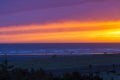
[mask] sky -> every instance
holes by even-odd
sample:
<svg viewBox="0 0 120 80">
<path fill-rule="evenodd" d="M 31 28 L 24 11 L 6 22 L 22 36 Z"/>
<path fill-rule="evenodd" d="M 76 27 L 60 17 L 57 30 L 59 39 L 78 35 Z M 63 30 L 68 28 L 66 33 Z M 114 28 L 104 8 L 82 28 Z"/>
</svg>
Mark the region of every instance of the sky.
<svg viewBox="0 0 120 80">
<path fill-rule="evenodd" d="M 0 43 L 97 43 L 95 42 L 101 43 L 106 42 L 111 43 L 116 42 L 120 42 L 120 0 L 0 0 Z"/>
</svg>

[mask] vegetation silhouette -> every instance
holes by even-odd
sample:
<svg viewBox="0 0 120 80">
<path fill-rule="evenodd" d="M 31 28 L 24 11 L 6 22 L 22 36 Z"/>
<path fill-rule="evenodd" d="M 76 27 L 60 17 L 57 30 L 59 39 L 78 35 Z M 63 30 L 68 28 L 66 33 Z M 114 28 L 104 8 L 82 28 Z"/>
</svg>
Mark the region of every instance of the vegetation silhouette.
<svg viewBox="0 0 120 80">
<path fill-rule="evenodd" d="M 14 67 L 13 65 L 9 65 L 7 57 L 7 54 L 4 55 L 5 57 L 4 61 L 0 64 L 0 80 L 101 80 L 103 79 L 98 76 L 100 75 L 93 76 L 93 73 L 92 75 L 90 71 L 89 74 L 89 75 L 82 74 L 78 72 L 74 72 L 62 74 L 61 76 L 56 76 L 50 72 L 47 72 L 42 69 L 43 68 L 35 69 L 33 68 L 29 69 L 25 69 L 18 67 Z M 89 68 L 91 72 L 92 70 L 92 66 L 90 63 Z M 116 65 L 113 65 L 113 68 L 115 68 L 114 66 Z"/>
<path fill-rule="evenodd" d="M 76 72 L 66 73 L 60 76 L 56 76 L 50 72 L 45 72 L 42 68 L 38 69 L 34 69 L 34 68 L 29 69 L 17 68 L 12 65 L 12 66 L 8 64 L 8 60 L 6 58 L 1 65 L 0 63 L 0 80 L 104 80 L 97 75 L 96 76 L 90 75 L 80 74 L 82 73 Z"/>
<path fill-rule="evenodd" d="M 0 63 L 0 80 L 11 80 L 11 73 L 10 73 L 12 70 L 14 66 L 13 65 L 9 65 L 8 63 L 7 56 L 5 53 L 5 59 L 1 65 Z"/>
</svg>

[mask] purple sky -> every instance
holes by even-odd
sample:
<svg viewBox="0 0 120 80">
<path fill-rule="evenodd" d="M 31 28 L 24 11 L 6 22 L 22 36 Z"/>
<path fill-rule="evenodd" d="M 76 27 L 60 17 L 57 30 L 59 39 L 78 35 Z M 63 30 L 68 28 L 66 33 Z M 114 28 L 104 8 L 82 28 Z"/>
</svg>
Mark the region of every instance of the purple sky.
<svg viewBox="0 0 120 80">
<path fill-rule="evenodd" d="M 75 21 L 73 20 L 82 21 L 89 21 L 114 20 L 119 20 L 120 18 L 120 16 L 118 16 L 120 13 L 120 1 L 118 0 L 62 0 L 58 1 L 54 0 L 5 0 L 0 2 L 0 27 L 14 26 L 21 25 L 41 24 L 48 23 L 53 23 L 70 20 Z"/>
<path fill-rule="evenodd" d="M 49 8 L 62 7 L 76 5 L 78 5 L 86 3 L 92 3 L 99 2 L 103 1 L 101 2 L 106 1 L 111 1 L 109 0 L 58 0 L 60 1 L 56 0 L 3 0 L 5 1 L 1 1 L 0 4 L 1 8 L 0 6 L 0 14 L 4 14 L 15 13 L 16 12 L 17 13 L 18 12 L 29 11 L 37 9 L 45 9 Z"/>
</svg>

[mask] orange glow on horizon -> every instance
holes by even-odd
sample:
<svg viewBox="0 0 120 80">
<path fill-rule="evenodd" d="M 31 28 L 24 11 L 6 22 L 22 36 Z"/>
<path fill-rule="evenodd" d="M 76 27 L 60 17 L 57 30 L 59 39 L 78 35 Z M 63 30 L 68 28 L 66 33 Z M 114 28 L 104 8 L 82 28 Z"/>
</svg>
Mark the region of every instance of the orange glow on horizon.
<svg viewBox="0 0 120 80">
<path fill-rule="evenodd" d="M 96 28 L 100 29 L 101 28 L 100 26 L 105 26 L 103 27 L 102 28 L 108 29 L 106 28 L 110 29 L 108 28 L 119 28 L 120 24 L 120 21 L 115 21 L 111 22 L 113 21 L 104 22 L 100 21 L 102 22 L 86 22 L 72 21 L 68 21 L 66 22 L 54 23 L 44 24 L 38 25 L 40 24 L 33 25 L 29 25 L 25 26 L 27 25 L 19 26 L 5 27 L 1 27 L 0 30 L 0 32 L 9 31 L 18 31 L 25 30 L 23 31 L 28 30 L 36 30 L 40 29 L 41 30 L 48 29 L 63 28 L 63 29 L 66 28 L 74 28 L 75 27 L 83 29 L 87 29 L 87 28 L 91 29 L 91 27 L 94 28 L 98 29 Z"/>
<path fill-rule="evenodd" d="M 120 42 L 120 30 L 119 25 L 120 27 L 120 21 L 98 22 L 88 22 L 70 21 L 66 21 L 68 22 L 52 23 L 40 25 L 32 25 L 20 26 L 14 27 L 16 26 L 10 27 L 6 27 L 0 28 L 0 33 L 3 33 L 1 34 L 0 35 L 0 42 L 3 43 L 40 43 L 38 42 L 45 43 L 71 43 L 88 42 Z"/>
</svg>

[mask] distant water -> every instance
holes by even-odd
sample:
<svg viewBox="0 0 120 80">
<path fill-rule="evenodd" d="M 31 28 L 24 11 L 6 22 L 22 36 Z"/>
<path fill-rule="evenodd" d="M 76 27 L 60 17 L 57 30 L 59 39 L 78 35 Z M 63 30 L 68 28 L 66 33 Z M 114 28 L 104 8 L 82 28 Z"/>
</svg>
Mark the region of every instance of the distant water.
<svg viewBox="0 0 120 80">
<path fill-rule="evenodd" d="M 118 52 L 119 54 L 120 50 L 120 43 L 30 43 L 28 44 L 0 44 L 0 54 L 5 54 L 3 53 L 12 54 L 48 54 L 52 53 L 61 54 L 70 54 L 68 53 L 77 54 L 75 53 L 80 54 L 88 54 L 95 53 L 110 52 Z"/>
</svg>

